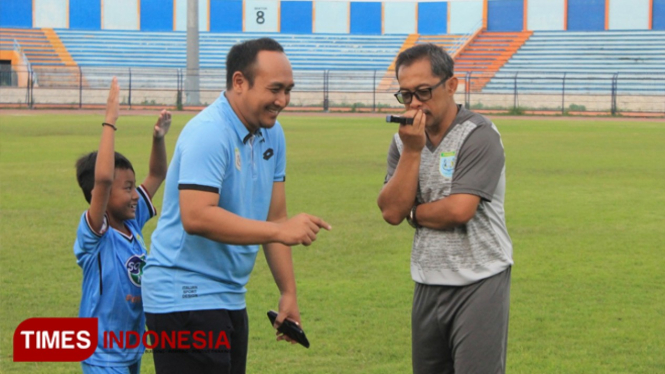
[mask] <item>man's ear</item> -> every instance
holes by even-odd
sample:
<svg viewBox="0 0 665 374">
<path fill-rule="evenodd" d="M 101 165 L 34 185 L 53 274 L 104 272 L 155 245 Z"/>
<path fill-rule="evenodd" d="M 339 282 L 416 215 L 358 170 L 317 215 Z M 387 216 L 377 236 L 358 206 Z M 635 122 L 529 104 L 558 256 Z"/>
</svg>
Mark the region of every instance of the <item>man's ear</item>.
<svg viewBox="0 0 665 374">
<path fill-rule="evenodd" d="M 239 71 L 235 71 L 232 77 L 232 82 L 233 82 L 232 86 L 233 90 L 237 93 L 241 93 L 245 88 L 245 83 L 246 85 L 247 81 L 246 77 L 244 77 L 243 73 Z"/>
<path fill-rule="evenodd" d="M 447 92 L 450 95 L 454 95 L 456 92 L 458 87 L 458 83 L 459 83 L 458 79 L 456 76 L 452 76 L 445 84 Z"/>
</svg>

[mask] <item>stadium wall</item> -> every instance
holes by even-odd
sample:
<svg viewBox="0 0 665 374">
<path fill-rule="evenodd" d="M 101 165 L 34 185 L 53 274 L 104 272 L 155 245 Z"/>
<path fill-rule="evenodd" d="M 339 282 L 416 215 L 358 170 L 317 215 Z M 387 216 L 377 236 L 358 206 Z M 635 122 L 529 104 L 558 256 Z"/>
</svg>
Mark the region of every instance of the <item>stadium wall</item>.
<svg viewBox="0 0 665 374">
<path fill-rule="evenodd" d="M 449 3 L 439 2 L 435 2 L 431 3 L 424 3 L 418 4 L 418 34 L 429 35 L 446 34 L 448 30 L 448 7 Z"/>
<path fill-rule="evenodd" d="M 482 26 L 490 31 L 554 30 L 584 31 L 665 29 L 665 0 L 460 0 L 411 2 L 389 1 L 384 2 L 323 0 L 319 1 L 279 0 L 199 0 L 199 30 L 205 32 L 278 32 L 294 34 L 325 33 L 339 33 L 377 35 L 386 34 L 470 34 Z M 0 27 L 99 30 L 187 31 L 187 0 L 1 0 L 0 13 Z"/>
<path fill-rule="evenodd" d="M 528 0 L 527 21 L 527 26 L 528 30 L 552 30 L 556 31 L 565 30 L 565 18 L 566 14 L 565 5 L 565 0 Z"/>
</svg>

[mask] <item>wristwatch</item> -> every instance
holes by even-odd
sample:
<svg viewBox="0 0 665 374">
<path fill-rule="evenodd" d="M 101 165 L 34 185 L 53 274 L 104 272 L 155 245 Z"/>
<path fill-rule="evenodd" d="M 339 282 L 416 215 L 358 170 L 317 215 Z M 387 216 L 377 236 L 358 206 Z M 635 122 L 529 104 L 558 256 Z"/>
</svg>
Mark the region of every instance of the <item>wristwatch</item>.
<svg viewBox="0 0 665 374">
<path fill-rule="evenodd" d="M 416 210 L 418 205 L 416 203 L 411 209 L 408 216 L 406 217 L 408 224 L 414 228 L 418 228 L 419 226 L 416 216 Z"/>
</svg>

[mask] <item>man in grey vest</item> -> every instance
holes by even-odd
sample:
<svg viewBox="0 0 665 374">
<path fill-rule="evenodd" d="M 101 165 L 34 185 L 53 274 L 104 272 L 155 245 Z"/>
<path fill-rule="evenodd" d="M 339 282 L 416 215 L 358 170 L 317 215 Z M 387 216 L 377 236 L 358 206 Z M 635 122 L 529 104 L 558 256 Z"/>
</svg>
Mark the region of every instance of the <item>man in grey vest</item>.
<svg viewBox="0 0 665 374">
<path fill-rule="evenodd" d="M 504 212 L 505 178 L 505 156 L 499 132 L 490 120 L 455 103 L 454 96 L 459 82 L 453 73 L 454 61 L 443 49 L 432 44 L 420 44 L 399 53 L 395 68 L 400 89 L 394 96 L 406 109 L 405 117 L 413 118 L 413 125 L 401 125 L 390 146 L 386 179 L 377 201 L 384 218 L 391 225 L 399 225 L 405 218 L 415 229 L 411 258 L 411 272 L 415 285 L 412 315 L 412 360 L 414 373 L 490 374 L 505 373 L 512 257 L 512 244 L 506 228 Z"/>
</svg>

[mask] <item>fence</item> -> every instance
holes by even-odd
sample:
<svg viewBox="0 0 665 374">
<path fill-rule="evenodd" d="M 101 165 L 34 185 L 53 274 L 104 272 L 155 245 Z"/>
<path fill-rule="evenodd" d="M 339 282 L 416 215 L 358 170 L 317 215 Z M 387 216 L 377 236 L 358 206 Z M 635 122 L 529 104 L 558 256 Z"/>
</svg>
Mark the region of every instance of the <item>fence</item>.
<svg viewBox="0 0 665 374">
<path fill-rule="evenodd" d="M 117 76 L 120 82 L 122 104 L 130 108 L 152 106 L 183 108 L 204 106 L 213 102 L 224 88 L 226 79 L 224 70 L 200 70 L 189 76 L 186 69 L 66 67 L 34 67 L 28 70 L 0 70 L 0 107 L 40 108 L 49 107 L 84 108 L 104 105 L 111 76 Z M 526 112 L 546 113 L 593 112 L 612 114 L 640 113 L 650 115 L 665 115 L 665 73 L 631 74 L 624 73 L 604 74 L 592 74 L 568 73 L 540 75 L 515 73 L 490 75 L 464 72 L 456 74 L 459 82 L 455 100 L 472 109 L 516 114 Z M 379 88 L 384 71 L 303 70 L 294 72 L 295 86 L 292 94 L 290 107 L 306 110 L 337 111 L 394 111 L 402 109 L 393 96 L 394 92 Z M 192 92 L 185 89 L 188 78 L 195 75 L 199 78 L 198 102 L 191 102 Z M 26 76 L 25 82 L 16 79 L 17 74 Z"/>
</svg>

